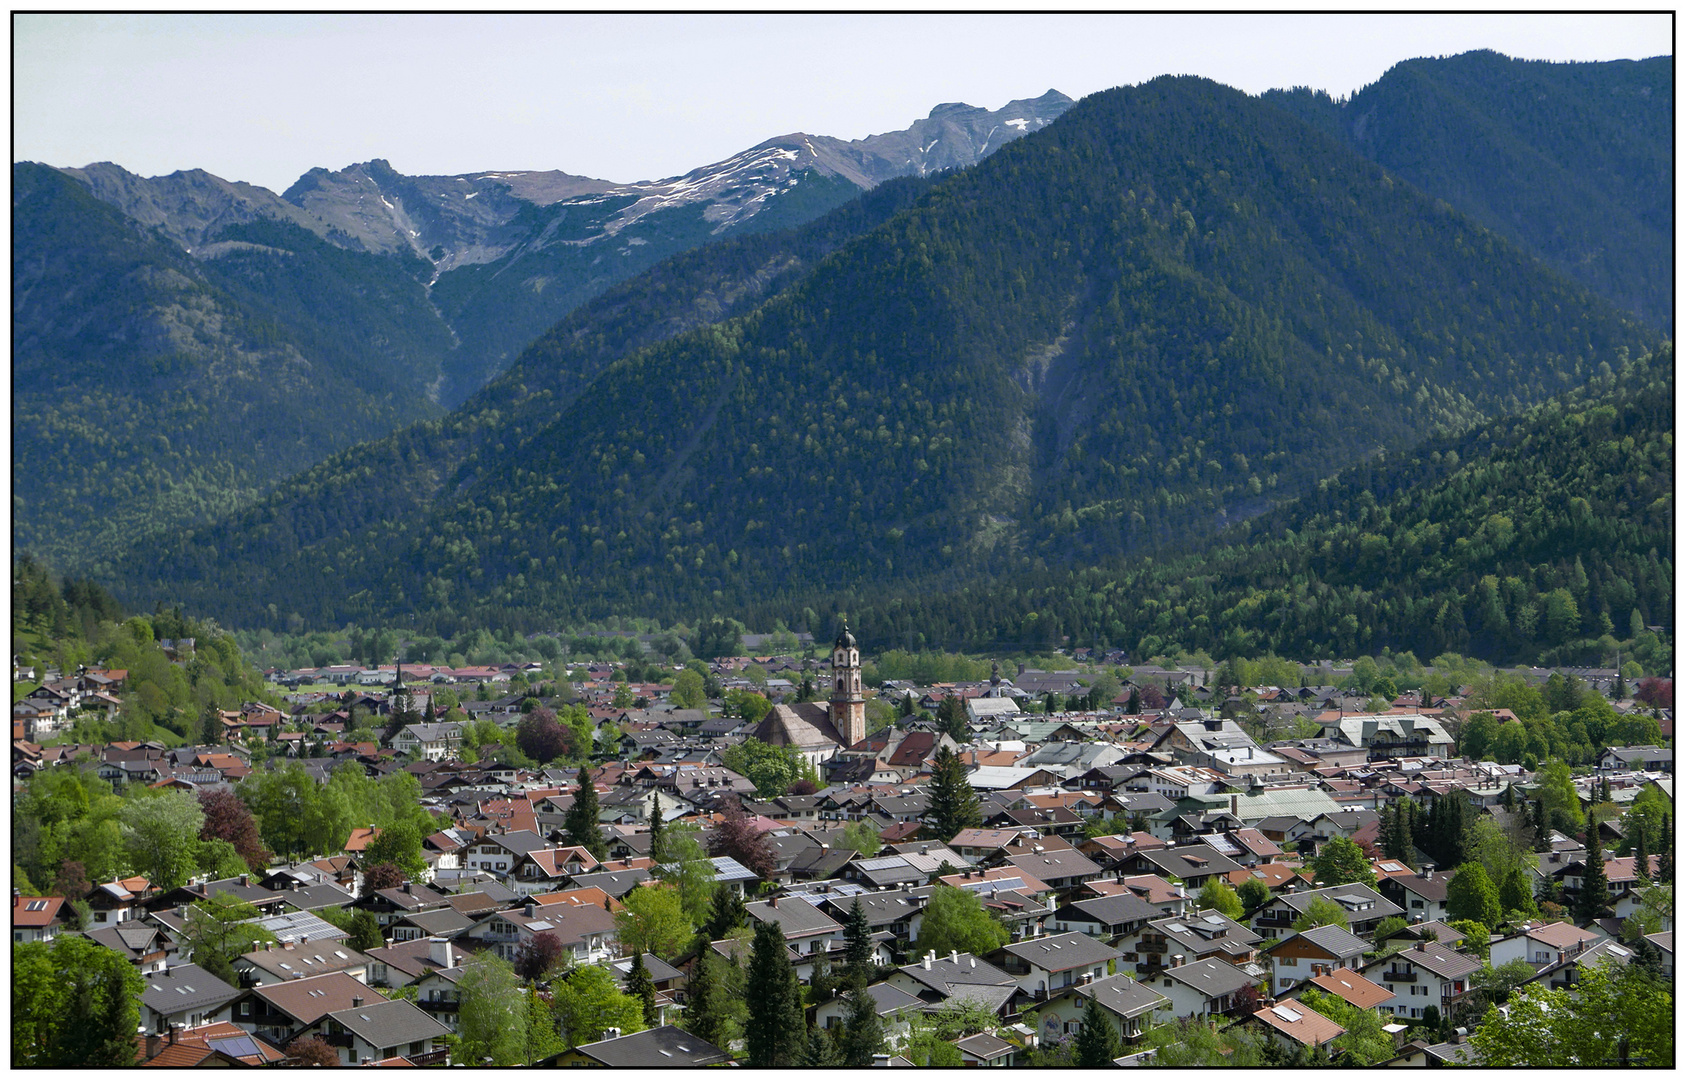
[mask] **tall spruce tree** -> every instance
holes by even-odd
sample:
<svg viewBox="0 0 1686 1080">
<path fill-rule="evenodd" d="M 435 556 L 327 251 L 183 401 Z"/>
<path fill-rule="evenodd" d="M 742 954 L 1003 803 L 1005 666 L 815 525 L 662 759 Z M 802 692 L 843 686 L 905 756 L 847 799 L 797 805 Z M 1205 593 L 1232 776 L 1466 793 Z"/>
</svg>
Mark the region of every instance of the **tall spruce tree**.
<svg viewBox="0 0 1686 1080">
<path fill-rule="evenodd" d="M 1073 1064 L 1079 1068 L 1098 1068 L 1109 1067 L 1120 1052 L 1120 1042 L 1116 1025 L 1098 1000 L 1098 994 L 1090 994 L 1083 1011 L 1080 1029 L 1073 1042 Z"/>
<path fill-rule="evenodd" d="M 877 1012 L 876 1001 L 863 985 L 850 990 L 847 996 L 847 1011 L 839 1047 L 841 1064 L 852 1068 L 871 1067 L 875 1055 L 883 1051 L 885 1043 L 883 1027 Z"/>
<path fill-rule="evenodd" d="M 643 952 L 634 952 L 632 962 L 624 986 L 625 993 L 638 999 L 642 1006 L 644 1021 L 647 1028 L 653 1028 L 659 1025 L 659 1014 L 656 1003 L 656 991 L 653 979 L 642 958 Z"/>
<path fill-rule="evenodd" d="M 649 856 L 659 864 L 665 861 L 665 853 L 663 843 L 665 826 L 661 814 L 659 792 L 652 791 L 651 802 L 648 814 L 648 821 L 651 839 Z"/>
<path fill-rule="evenodd" d="M 979 799 L 969 780 L 967 770 L 959 756 L 946 746 L 938 751 L 933 763 L 933 773 L 929 803 L 928 819 L 937 838 L 945 843 L 962 830 L 979 826 L 982 820 Z"/>
<path fill-rule="evenodd" d="M 872 949 L 870 924 L 861 901 L 857 896 L 852 903 L 844 923 L 845 949 L 845 965 L 844 979 L 849 987 L 865 986 L 870 978 L 872 963 Z"/>
<path fill-rule="evenodd" d="M 725 997 L 726 991 L 719 968 L 725 961 L 717 957 L 711 948 L 704 945 L 693 963 L 687 987 L 688 997 L 680 1021 L 685 1030 L 703 1040 L 723 1049 L 729 1040 L 729 1030 Z"/>
<path fill-rule="evenodd" d="M 1575 896 L 1572 910 L 1578 923 L 1587 924 L 1604 915 L 1606 909 L 1607 877 L 1596 831 L 1594 827 L 1589 833 L 1586 858 L 1580 887 Z"/>
<path fill-rule="evenodd" d="M 1663 849 L 1658 862 L 1658 870 L 1656 876 L 1656 883 L 1665 884 L 1671 883 L 1674 875 L 1673 858 L 1673 831 L 1670 823 L 1670 827 L 1665 827 L 1663 831 Z"/>
<path fill-rule="evenodd" d="M 1651 883 L 1651 874 L 1645 834 L 1643 828 L 1635 830 L 1634 855 L 1634 870 L 1636 881 L 1647 885 Z"/>
<path fill-rule="evenodd" d="M 790 1068 L 799 1062 L 806 1044 L 806 1031 L 800 987 L 795 969 L 789 958 L 785 936 L 779 922 L 769 920 L 757 924 L 752 945 L 744 997 L 752 1004 L 744 1031 L 747 1065 L 757 1068 Z"/>
<path fill-rule="evenodd" d="M 574 800 L 564 819 L 565 840 L 568 845 L 585 847 L 599 862 L 606 857 L 607 849 L 599 823 L 598 799 L 588 766 L 582 766 L 577 775 L 577 784 Z"/>
<path fill-rule="evenodd" d="M 816 1026 L 809 1033 L 800 1065 L 804 1068 L 816 1068 L 833 1067 L 839 1064 L 835 1041 L 826 1029 Z"/>
</svg>

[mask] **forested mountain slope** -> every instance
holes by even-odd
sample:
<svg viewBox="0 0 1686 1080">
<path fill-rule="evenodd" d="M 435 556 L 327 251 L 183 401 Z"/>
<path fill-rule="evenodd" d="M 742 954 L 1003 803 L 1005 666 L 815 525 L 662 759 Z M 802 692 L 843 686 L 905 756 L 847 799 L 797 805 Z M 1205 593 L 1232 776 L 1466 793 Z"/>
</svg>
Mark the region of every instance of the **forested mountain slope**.
<svg viewBox="0 0 1686 1080">
<path fill-rule="evenodd" d="M 116 548 L 151 530 L 170 529 L 228 511 L 282 478 L 339 449 L 441 411 L 426 394 L 450 339 L 432 315 L 414 263 L 340 250 L 289 222 L 257 221 L 229 226 L 215 252 L 196 257 L 138 227 L 57 169 L 23 162 L 13 167 L 12 511 L 14 544 L 63 566 L 98 567 Z"/>
<path fill-rule="evenodd" d="M 797 281 L 830 251 L 910 205 L 933 181 L 909 178 L 889 181 L 803 228 L 731 239 L 678 256 L 591 301 L 534 344 L 513 367 L 448 416 L 410 426 L 346 450 L 288 479 L 253 507 L 186 534 L 144 539 L 136 543 L 115 580 L 141 586 L 133 595 L 142 596 L 148 582 L 172 579 L 158 564 L 185 547 L 206 547 L 254 574 L 249 595 L 260 604 L 256 617 L 269 617 L 268 604 L 292 597 L 301 557 L 337 559 L 340 549 L 359 543 L 368 529 L 418 529 L 433 501 L 470 486 L 488 461 L 497 459 L 552 422 L 615 360 L 678 334 L 734 316 Z"/>
<path fill-rule="evenodd" d="M 1654 325 L 1673 332 L 1673 264 L 1673 57 L 1591 63 L 1557 63 L 1511 59 L 1487 50 L 1450 57 L 1413 59 L 1399 64 L 1346 101 L 1336 102 L 1325 93 L 1302 89 L 1270 92 L 1266 98 L 1329 130 L 1375 162 L 1453 206 Z"/>
<path fill-rule="evenodd" d="M 1408 648 L 1425 659 L 1449 650 L 1502 663 L 1599 663 L 1621 646 L 1653 670 L 1669 670 L 1668 649 L 1646 626 L 1673 626 L 1674 349 L 1666 344 L 1655 353 L 1600 368 L 1589 383 L 1524 412 L 1364 463 L 1321 485 L 1293 506 L 1238 527 L 1208 550 L 1075 572 L 1030 575 L 952 591 L 922 590 L 892 599 L 865 586 L 848 594 L 813 598 L 823 614 L 845 609 L 864 640 L 917 647 L 928 642 L 968 648 L 1058 644 L 1065 634 L 1080 643 L 1108 643 L 1142 656 L 1202 648 L 1217 656 L 1347 657 Z M 789 605 L 763 605 L 746 613 L 753 620 L 788 615 Z"/>
<path fill-rule="evenodd" d="M 1285 110 L 1201 79 L 1166 78 L 1085 98 L 1056 122 L 938 184 L 913 206 L 825 258 L 804 279 L 749 312 L 618 359 L 531 437 L 485 447 L 419 517 L 378 521 L 316 541 L 297 535 L 302 509 L 193 537 L 134 565 L 148 585 L 242 621 L 287 615 L 264 606 L 285 595 L 304 618 L 553 619 L 619 610 L 678 615 L 779 594 L 984 574 L 1105 559 L 1256 512 L 1381 449 L 1406 449 L 1437 428 L 1461 428 L 1548 397 L 1657 335 Z"/>
</svg>

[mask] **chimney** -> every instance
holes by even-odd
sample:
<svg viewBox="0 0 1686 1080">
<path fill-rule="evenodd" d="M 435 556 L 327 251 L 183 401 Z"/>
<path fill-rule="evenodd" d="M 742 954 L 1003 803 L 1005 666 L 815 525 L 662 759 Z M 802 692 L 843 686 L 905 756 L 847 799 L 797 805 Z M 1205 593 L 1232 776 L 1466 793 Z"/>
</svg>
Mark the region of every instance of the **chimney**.
<svg viewBox="0 0 1686 1080">
<path fill-rule="evenodd" d="M 958 952 L 957 950 L 951 950 L 950 962 L 958 966 L 959 961 Z"/>
<path fill-rule="evenodd" d="M 778 905 L 778 898 L 776 894 L 770 898 L 770 906 L 776 909 Z"/>
<path fill-rule="evenodd" d="M 604 1030 L 603 1035 L 604 1040 L 620 1039 L 622 1033 L 622 1029 L 618 1027 L 611 1027 Z"/>
<path fill-rule="evenodd" d="M 157 1056 L 160 1051 L 160 1036 L 155 1032 L 146 1034 L 145 1045 L 145 1058 L 149 1061 Z"/>
<path fill-rule="evenodd" d="M 1422 952 L 1426 952 L 1426 942 L 1419 940 L 1415 946 L 1415 951 Z"/>
<path fill-rule="evenodd" d="M 922 964 L 923 970 L 928 971 L 932 970 L 932 965 L 935 955 L 934 951 L 928 951 L 922 959 Z"/>
<path fill-rule="evenodd" d="M 363 1005 L 364 998 L 359 995 L 354 995 L 351 999 L 351 1008 L 359 1008 Z"/>
<path fill-rule="evenodd" d="M 13 891 L 14 907 L 21 906 L 21 890 L 15 887 Z"/>
<path fill-rule="evenodd" d="M 1174 954 L 1172 957 L 1172 967 L 1177 968 L 1183 966 L 1185 959 L 1185 954 Z"/>
<path fill-rule="evenodd" d="M 443 968 L 449 968 L 454 966 L 453 947 L 448 939 L 441 937 L 429 937 L 429 960 Z"/>
<path fill-rule="evenodd" d="M 171 1046 L 175 1045 L 177 1041 L 178 1025 L 174 1024 L 170 1024 L 168 1030 L 168 1041 Z"/>
<path fill-rule="evenodd" d="M 1231 794 L 1231 815 L 1238 817 L 1238 794 Z"/>
</svg>

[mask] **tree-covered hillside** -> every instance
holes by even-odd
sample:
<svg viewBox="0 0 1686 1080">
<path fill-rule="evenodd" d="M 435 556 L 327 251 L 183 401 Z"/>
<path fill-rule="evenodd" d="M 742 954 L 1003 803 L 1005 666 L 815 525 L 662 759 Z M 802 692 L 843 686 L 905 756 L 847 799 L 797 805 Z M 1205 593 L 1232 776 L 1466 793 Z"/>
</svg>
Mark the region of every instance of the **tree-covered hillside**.
<svg viewBox="0 0 1686 1080">
<path fill-rule="evenodd" d="M 1304 89 L 1267 93 L 1268 99 L 1325 128 L 1383 167 L 1453 206 L 1654 325 L 1673 331 L 1673 57 L 1585 64 L 1514 60 L 1487 50 L 1450 57 L 1413 59 L 1399 64 L 1349 99 L 1338 103 L 1325 93 Z"/>
<path fill-rule="evenodd" d="M 622 611 L 668 616 L 828 590 L 967 579 L 1110 559 L 1247 516 L 1383 449 L 1404 450 L 1437 429 L 1459 429 L 1540 400 L 1657 341 L 1651 331 L 1288 112 L 1202 79 L 1167 78 L 1086 98 L 1053 124 L 938 184 L 912 206 L 826 257 L 791 287 L 740 315 L 616 359 L 536 426 L 514 427 L 482 440 L 418 515 L 324 514 L 306 486 L 290 486 L 289 500 L 135 560 L 131 587 L 190 597 L 231 619 L 285 619 L 289 604 L 311 622 L 410 614 L 430 620 L 547 619 Z M 561 354 L 538 348 L 502 386 L 505 394 Z M 319 494 L 357 478 L 345 469 L 309 480 Z"/>
<path fill-rule="evenodd" d="M 1207 550 L 1131 560 L 1116 566 L 1027 576 L 945 593 L 930 590 L 902 599 L 866 587 L 820 600 L 822 623 L 832 609 L 846 610 L 863 640 L 917 646 L 929 642 L 969 648 L 1085 643 L 1108 644 L 1144 656 L 1203 648 L 1215 656 L 1349 657 L 1390 648 L 1427 657 L 1450 651 L 1505 663 L 1601 663 L 1620 652 L 1651 670 L 1670 670 L 1673 588 L 1673 347 L 1600 369 L 1589 383 L 1523 413 L 1358 465 L 1309 492 L 1297 505 L 1238 527 Z M 764 619 L 791 607 L 762 604 L 746 617 Z M 1670 627 L 1661 639 L 1647 626 Z"/>
<path fill-rule="evenodd" d="M 175 529 L 232 511 L 276 481 L 342 448 L 440 411 L 427 394 L 450 340 L 429 313 L 421 285 L 401 261 L 334 249 L 298 227 L 277 222 L 233 226 L 220 236 L 213 257 L 198 259 L 139 228 L 58 170 L 23 162 L 13 167 L 13 542 L 63 565 L 99 570 L 114 550 L 151 531 Z"/>
</svg>

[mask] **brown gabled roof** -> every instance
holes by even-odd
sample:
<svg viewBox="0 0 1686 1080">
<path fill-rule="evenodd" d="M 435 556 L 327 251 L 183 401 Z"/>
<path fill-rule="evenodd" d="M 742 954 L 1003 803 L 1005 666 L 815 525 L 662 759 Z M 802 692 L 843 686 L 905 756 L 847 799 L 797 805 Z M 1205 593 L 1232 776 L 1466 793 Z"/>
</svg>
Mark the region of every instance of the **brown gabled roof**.
<svg viewBox="0 0 1686 1080">
<path fill-rule="evenodd" d="M 1289 1038 L 1307 1047 L 1314 1047 L 1324 1045 L 1346 1032 L 1345 1028 L 1297 1001 L 1273 1006 L 1262 1007 L 1252 1014 L 1253 1018 Z"/>
<path fill-rule="evenodd" d="M 368 1002 L 388 1001 L 385 995 L 344 972 L 333 973 L 271 985 L 253 988 L 250 993 L 261 998 L 307 1028 L 329 1013 L 352 1007 L 354 995 Z"/>
<path fill-rule="evenodd" d="M 1332 994 L 1361 1009 L 1372 1009 L 1393 998 L 1394 992 L 1365 978 L 1353 970 L 1338 969 L 1315 977 L 1308 981 L 1321 990 Z"/>
<path fill-rule="evenodd" d="M 59 919 L 61 911 L 66 902 L 65 897 L 19 897 L 14 900 L 12 911 L 13 927 L 47 927 Z"/>
</svg>

